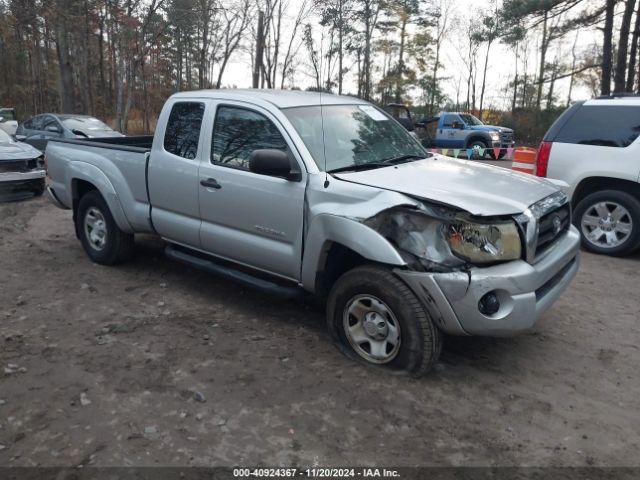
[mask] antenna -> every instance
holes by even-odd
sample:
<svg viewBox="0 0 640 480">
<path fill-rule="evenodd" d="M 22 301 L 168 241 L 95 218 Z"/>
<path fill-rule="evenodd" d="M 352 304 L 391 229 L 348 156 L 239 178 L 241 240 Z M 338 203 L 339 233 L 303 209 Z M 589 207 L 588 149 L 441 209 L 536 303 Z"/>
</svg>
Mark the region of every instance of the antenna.
<svg viewBox="0 0 640 480">
<path fill-rule="evenodd" d="M 320 86 L 319 93 L 320 107 L 321 125 L 322 133 L 323 153 L 324 167 L 325 175 L 324 188 L 328 188 L 329 184 L 330 184 L 327 169 L 326 147 L 325 138 L 322 95 L 323 89 L 322 85 L 323 65 L 323 43 L 324 31 L 321 35 L 320 52 L 320 67 L 319 71 L 320 75 L 320 79 L 319 86 Z"/>
</svg>

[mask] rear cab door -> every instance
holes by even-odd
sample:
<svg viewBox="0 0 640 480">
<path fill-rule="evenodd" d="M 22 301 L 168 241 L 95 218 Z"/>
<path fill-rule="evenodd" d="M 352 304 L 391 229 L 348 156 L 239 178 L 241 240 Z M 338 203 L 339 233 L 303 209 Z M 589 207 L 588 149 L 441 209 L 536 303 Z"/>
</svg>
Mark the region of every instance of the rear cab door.
<svg viewBox="0 0 640 480">
<path fill-rule="evenodd" d="M 204 153 L 198 174 L 200 215 L 202 220 L 200 238 L 203 250 L 226 259 L 295 281 L 299 280 L 302 250 L 304 203 L 307 172 L 303 162 L 291 138 L 276 114 L 260 106 L 239 101 L 224 100 L 212 100 L 211 105 L 215 112 L 213 127 L 208 133 Z M 297 181 L 249 172 L 249 156 L 256 149 L 277 149 L 287 152 L 293 169 L 301 171 L 301 180 Z"/>
<path fill-rule="evenodd" d="M 198 176 L 199 164 L 205 150 L 203 145 L 206 127 L 213 115 L 212 107 L 206 99 L 176 97 L 167 101 L 160 115 L 149 160 L 147 179 L 152 222 L 155 230 L 163 237 L 173 242 L 200 249 L 200 211 L 198 198 L 199 190 Z"/>
</svg>

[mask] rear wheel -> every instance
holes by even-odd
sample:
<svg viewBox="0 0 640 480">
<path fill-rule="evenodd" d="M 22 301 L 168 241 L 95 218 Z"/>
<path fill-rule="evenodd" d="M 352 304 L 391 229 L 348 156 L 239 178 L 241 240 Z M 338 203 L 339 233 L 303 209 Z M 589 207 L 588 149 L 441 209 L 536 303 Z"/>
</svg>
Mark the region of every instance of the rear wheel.
<svg viewBox="0 0 640 480">
<path fill-rule="evenodd" d="M 581 233 L 583 246 L 588 250 L 595 253 L 613 255 L 625 255 L 630 253 L 640 246 L 640 200 L 627 193 L 614 190 L 603 190 L 589 195 L 579 202 L 574 212 L 574 223 Z"/>
<path fill-rule="evenodd" d="M 440 354 L 442 342 L 442 333 L 433 323 L 424 307 L 410 289 L 388 269 L 377 266 L 360 266 L 346 273 L 336 282 L 331 291 L 327 304 L 327 320 L 329 332 L 341 351 L 349 356 L 366 364 L 406 372 L 414 376 L 421 376 L 428 372 L 437 361 Z"/>
<path fill-rule="evenodd" d="M 97 190 L 93 190 L 83 195 L 79 202 L 76 218 L 76 228 L 85 251 L 92 261 L 100 264 L 109 265 L 120 263 L 131 257 L 134 246 L 134 235 L 123 232 L 117 225 L 105 200 Z"/>
</svg>

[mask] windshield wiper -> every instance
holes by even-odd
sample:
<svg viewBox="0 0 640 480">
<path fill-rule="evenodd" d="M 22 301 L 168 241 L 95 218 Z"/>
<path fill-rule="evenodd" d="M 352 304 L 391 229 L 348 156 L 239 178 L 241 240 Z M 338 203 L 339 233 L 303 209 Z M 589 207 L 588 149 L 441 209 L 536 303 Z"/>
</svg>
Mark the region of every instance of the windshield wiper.
<svg viewBox="0 0 640 480">
<path fill-rule="evenodd" d="M 428 157 L 425 156 L 418 155 L 412 154 L 406 154 L 408 155 L 403 155 L 382 160 L 381 163 L 387 164 L 387 165 L 391 164 L 395 164 L 402 163 L 413 160 L 420 160 Z"/>
<path fill-rule="evenodd" d="M 378 161 L 351 165 L 334 169 L 328 171 L 328 173 L 337 173 L 349 171 L 361 171 L 370 169 L 381 168 L 400 163 L 404 163 L 413 160 L 420 160 L 428 157 L 425 156 L 409 154 L 396 157 L 393 157 Z"/>
<path fill-rule="evenodd" d="M 371 169 L 387 167 L 391 164 L 383 162 L 377 161 L 379 162 L 369 162 L 360 164 L 356 164 L 343 167 L 336 168 L 328 171 L 328 173 L 337 173 L 351 171 L 361 171 Z"/>
</svg>

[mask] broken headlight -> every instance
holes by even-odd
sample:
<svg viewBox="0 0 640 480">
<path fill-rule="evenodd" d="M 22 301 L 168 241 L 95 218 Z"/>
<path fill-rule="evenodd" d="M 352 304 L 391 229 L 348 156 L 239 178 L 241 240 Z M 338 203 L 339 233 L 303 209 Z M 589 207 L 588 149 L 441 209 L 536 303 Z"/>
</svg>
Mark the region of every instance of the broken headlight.
<svg viewBox="0 0 640 480">
<path fill-rule="evenodd" d="M 365 223 L 393 243 L 410 266 L 417 267 L 416 259 L 424 269 L 439 271 L 459 267 L 466 263 L 475 264 L 495 263 L 520 258 L 521 252 L 520 238 L 514 222 L 477 223 L 462 217 L 456 212 L 440 208 L 431 209 L 427 212 L 405 208 L 397 208 L 385 211 L 369 219 Z"/>
<path fill-rule="evenodd" d="M 457 256 L 473 264 L 482 264 L 519 259 L 521 255 L 521 241 L 515 222 L 477 223 L 466 221 L 451 222 L 447 227 L 447 239 L 453 253 Z"/>
</svg>

